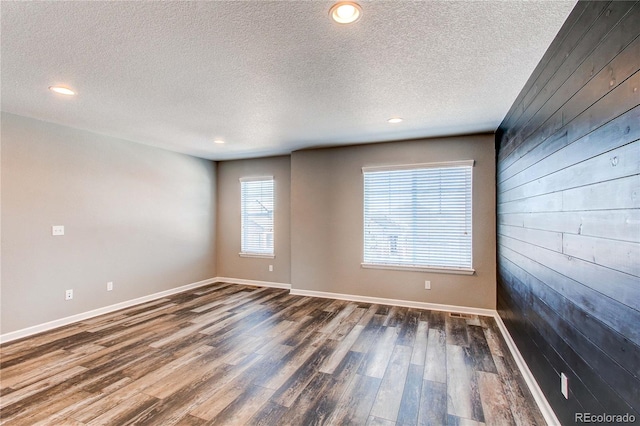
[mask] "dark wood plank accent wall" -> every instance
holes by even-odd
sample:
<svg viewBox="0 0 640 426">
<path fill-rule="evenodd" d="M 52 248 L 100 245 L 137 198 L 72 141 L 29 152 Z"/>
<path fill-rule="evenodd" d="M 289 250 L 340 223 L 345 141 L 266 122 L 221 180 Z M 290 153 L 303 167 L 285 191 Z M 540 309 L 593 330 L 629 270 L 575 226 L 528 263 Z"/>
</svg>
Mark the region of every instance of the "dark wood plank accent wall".
<svg viewBox="0 0 640 426">
<path fill-rule="evenodd" d="M 497 132 L 498 292 L 498 311 L 562 424 L 575 424 L 575 413 L 633 414 L 640 424 L 640 2 L 581 2 L 576 6 L 512 107 Z M 567 401 L 561 394 L 560 373 L 569 377 L 570 396 Z"/>
</svg>

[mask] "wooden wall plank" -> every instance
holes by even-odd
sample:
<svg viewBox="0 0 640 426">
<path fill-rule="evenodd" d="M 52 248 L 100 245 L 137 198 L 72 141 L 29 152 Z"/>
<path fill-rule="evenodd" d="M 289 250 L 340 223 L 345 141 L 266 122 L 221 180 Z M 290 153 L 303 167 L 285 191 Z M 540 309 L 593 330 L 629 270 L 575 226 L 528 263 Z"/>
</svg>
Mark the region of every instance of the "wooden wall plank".
<svg viewBox="0 0 640 426">
<path fill-rule="evenodd" d="M 568 255 L 575 257 L 639 277 L 640 277 L 640 245 L 636 243 L 613 240 L 602 238 L 598 238 L 567 234 L 563 240 L 563 252 Z"/>
<path fill-rule="evenodd" d="M 640 176 L 637 175 L 619 179 L 607 181 L 591 185 L 567 190 L 562 192 L 563 200 L 563 211 L 592 210 L 607 210 L 636 208 L 640 208 Z"/>
<path fill-rule="evenodd" d="M 521 200 L 505 202 L 498 198 L 497 212 L 499 215 L 511 213 L 533 213 L 537 212 L 562 211 L 563 201 L 563 194 L 560 192 L 526 198 Z"/>
<path fill-rule="evenodd" d="M 556 212 L 567 211 L 600 210 L 631 209 L 640 207 L 640 197 L 638 196 L 640 188 L 640 178 L 637 174 L 624 178 L 602 182 L 591 185 L 570 189 L 560 192 L 534 196 L 519 200 L 504 202 L 498 196 L 498 214 L 516 213 Z"/>
<path fill-rule="evenodd" d="M 521 227 L 505 226 L 501 226 L 501 235 L 502 235 L 532 244 L 561 253 L 563 250 L 563 234 L 559 232 L 554 232 Z"/>
<path fill-rule="evenodd" d="M 498 225 L 513 226 L 578 235 L 607 238 L 624 241 L 640 243 L 640 233 L 637 232 L 640 221 L 640 209 L 621 209 L 619 210 L 591 211 L 527 213 L 502 214 L 498 218 Z"/>
<path fill-rule="evenodd" d="M 623 146 L 565 168 L 557 168 L 557 171 L 548 175 L 501 193 L 501 200 L 506 202 L 582 186 L 598 183 L 603 181 L 622 178 L 640 173 L 640 140 Z"/>
</svg>

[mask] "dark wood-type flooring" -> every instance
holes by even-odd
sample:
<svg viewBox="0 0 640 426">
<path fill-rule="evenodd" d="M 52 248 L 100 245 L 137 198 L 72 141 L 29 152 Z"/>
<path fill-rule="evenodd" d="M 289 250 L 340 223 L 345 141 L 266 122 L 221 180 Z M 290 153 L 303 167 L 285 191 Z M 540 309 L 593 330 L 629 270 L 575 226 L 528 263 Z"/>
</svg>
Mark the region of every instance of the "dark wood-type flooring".
<svg viewBox="0 0 640 426">
<path fill-rule="evenodd" d="M 522 425 L 545 424 L 511 356 L 493 318 L 473 316 L 466 318 L 443 312 L 290 295 L 286 290 L 218 283 L 108 314 L 1 346 L 0 424 L 12 425 L 203 425 L 207 424 L 296 425 L 326 424 L 335 425 L 477 425 Z"/>
</svg>

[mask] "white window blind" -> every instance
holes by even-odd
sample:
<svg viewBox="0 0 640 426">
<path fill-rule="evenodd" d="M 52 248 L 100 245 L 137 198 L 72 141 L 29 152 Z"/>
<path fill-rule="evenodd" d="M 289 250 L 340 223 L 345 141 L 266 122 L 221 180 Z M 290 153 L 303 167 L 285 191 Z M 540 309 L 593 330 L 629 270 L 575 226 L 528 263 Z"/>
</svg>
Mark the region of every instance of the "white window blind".
<svg viewBox="0 0 640 426">
<path fill-rule="evenodd" d="M 465 161 L 390 168 L 363 168 L 364 180 L 364 265 L 392 266 L 422 268 L 472 270 L 472 161 Z"/>
<path fill-rule="evenodd" d="M 274 241 L 273 237 L 274 225 L 274 181 L 272 177 L 264 178 L 241 178 L 241 254 L 274 256 Z"/>
</svg>

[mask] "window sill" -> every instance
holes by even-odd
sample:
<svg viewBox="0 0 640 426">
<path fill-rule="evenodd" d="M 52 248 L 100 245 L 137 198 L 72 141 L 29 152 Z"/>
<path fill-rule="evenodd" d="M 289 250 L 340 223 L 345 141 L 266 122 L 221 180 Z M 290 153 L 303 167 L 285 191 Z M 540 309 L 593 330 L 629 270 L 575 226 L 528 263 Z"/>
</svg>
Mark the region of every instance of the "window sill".
<svg viewBox="0 0 640 426">
<path fill-rule="evenodd" d="M 362 268 L 371 269 L 383 269 L 387 270 L 410 271 L 422 272 L 443 273 L 449 274 L 468 275 L 473 275 L 475 272 L 475 270 L 470 268 L 464 268 L 426 267 L 412 266 L 390 265 L 375 264 L 361 263 Z"/>
<path fill-rule="evenodd" d="M 275 258 L 275 255 L 273 254 L 252 253 L 246 253 L 243 252 L 239 253 L 240 258 L 241 257 L 252 258 L 271 258 L 271 259 Z"/>
</svg>

